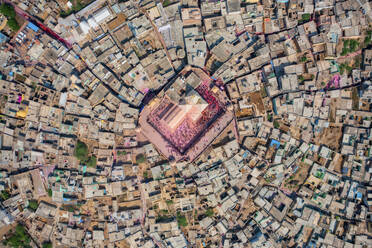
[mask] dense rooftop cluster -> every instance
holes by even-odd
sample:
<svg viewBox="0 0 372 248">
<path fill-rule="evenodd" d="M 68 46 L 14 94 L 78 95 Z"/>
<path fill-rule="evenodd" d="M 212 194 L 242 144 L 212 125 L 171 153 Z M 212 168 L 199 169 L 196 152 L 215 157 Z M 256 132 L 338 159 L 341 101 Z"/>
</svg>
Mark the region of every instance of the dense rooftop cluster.
<svg viewBox="0 0 372 248">
<path fill-rule="evenodd" d="M 0 6 L 0 233 L 3 245 L 9 247 L 233 247 L 372 247 L 372 138 L 371 133 L 372 111 L 372 4 L 367 0 L 226 0 L 222 1 L 170 0 L 159 1 L 145 0 L 2 0 Z"/>
</svg>

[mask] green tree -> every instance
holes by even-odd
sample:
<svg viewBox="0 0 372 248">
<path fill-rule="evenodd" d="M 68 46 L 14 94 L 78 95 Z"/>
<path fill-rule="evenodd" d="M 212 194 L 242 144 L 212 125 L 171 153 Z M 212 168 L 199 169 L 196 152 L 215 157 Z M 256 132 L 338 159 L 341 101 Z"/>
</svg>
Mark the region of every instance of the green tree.
<svg viewBox="0 0 372 248">
<path fill-rule="evenodd" d="M 352 91 L 352 109 L 355 110 L 359 110 L 359 97 L 358 90 L 357 88 L 353 88 Z"/>
<path fill-rule="evenodd" d="M 84 8 L 84 5 L 82 4 L 80 0 L 77 0 L 76 3 L 77 4 L 73 7 L 76 12 L 77 12 Z"/>
<path fill-rule="evenodd" d="M 355 61 L 354 66 L 356 68 L 360 68 L 361 62 L 361 61 L 358 57 Z"/>
<path fill-rule="evenodd" d="M 78 140 L 75 147 L 74 154 L 74 155 L 80 162 L 81 163 L 85 164 L 90 167 L 96 167 L 97 161 L 97 160 L 96 156 L 92 155 L 93 156 L 88 156 L 88 149 L 87 145 L 83 142 L 79 140 Z"/>
<path fill-rule="evenodd" d="M 206 212 L 205 214 L 209 217 L 213 216 L 214 214 L 214 212 L 212 208 L 209 208 Z"/>
<path fill-rule="evenodd" d="M 352 40 L 353 39 L 349 40 L 344 40 L 343 43 L 343 48 L 341 52 L 341 56 L 344 56 L 350 53 L 357 51 L 357 50 L 359 47 L 359 42 L 356 40 Z"/>
<path fill-rule="evenodd" d="M 350 40 L 349 47 L 349 48 L 351 52 L 355 52 L 358 48 L 359 46 L 359 42 L 356 40 Z"/>
<path fill-rule="evenodd" d="M 97 160 L 96 156 L 92 155 L 94 156 L 90 156 L 88 159 L 87 164 L 88 167 L 96 167 L 97 161 Z"/>
<path fill-rule="evenodd" d="M 72 9 L 68 11 L 67 12 L 63 11 L 60 12 L 60 16 L 63 18 L 65 18 L 70 15 L 73 11 Z"/>
<path fill-rule="evenodd" d="M 88 149 L 87 145 L 83 142 L 79 140 L 78 140 L 75 147 L 74 156 L 82 162 L 86 162 L 88 159 Z"/>
<path fill-rule="evenodd" d="M 52 189 L 48 189 L 48 196 L 51 197 L 52 197 L 53 193 Z"/>
<path fill-rule="evenodd" d="M 53 248 L 53 246 L 51 242 L 45 242 L 44 244 L 43 242 L 42 248 Z"/>
<path fill-rule="evenodd" d="M 14 233 L 12 233 L 10 237 L 3 242 L 6 245 L 10 247 L 19 248 L 26 248 L 31 247 L 29 244 L 31 239 L 30 238 L 25 229 L 22 225 L 18 224 L 15 229 Z"/>
<path fill-rule="evenodd" d="M 179 212 L 177 212 L 177 221 L 179 226 L 186 227 L 188 225 L 186 217 Z"/>
<path fill-rule="evenodd" d="M 164 0 L 162 4 L 163 6 L 164 7 L 165 7 L 171 4 L 170 0 Z"/>
<path fill-rule="evenodd" d="M 272 115 L 268 113 L 267 114 L 267 119 L 270 123 L 272 120 Z"/>
<path fill-rule="evenodd" d="M 146 160 L 144 155 L 142 154 L 138 154 L 136 157 L 136 162 L 139 163 L 144 163 L 145 161 Z"/>
<path fill-rule="evenodd" d="M 339 70 L 341 75 L 343 75 L 345 70 L 342 64 L 341 63 Z"/>
<path fill-rule="evenodd" d="M 70 205 L 70 206 L 67 207 L 67 211 L 70 212 L 74 212 L 75 210 L 75 208 L 74 207 Z"/>
<path fill-rule="evenodd" d="M 341 52 L 341 56 L 344 56 L 348 54 L 349 53 L 349 49 L 347 48 L 343 48 Z"/>
<path fill-rule="evenodd" d="M 302 20 L 301 18 L 302 22 L 306 22 L 310 20 L 311 16 L 311 14 L 307 13 L 306 13 L 302 15 Z"/>
<path fill-rule="evenodd" d="M 13 6 L 9 4 L 5 3 L 4 3 L 0 5 L 0 13 L 9 18 L 15 18 L 16 14 Z"/>
<path fill-rule="evenodd" d="M 68 16 L 74 12 L 76 13 L 77 12 L 84 8 L 86 5 L 86 4 L 81 2 L 81 0 L 77 0 L 75 1 L 71 0 L 69 1 L 73 4 L 72 8 L 67 11 L 67 12 L 62 10 L 60 13 L 60 15 L 63 19 L 64 18 Z M 87 1 L 90 2 L 92 1 Z"/>
<path fill-rule="evenodd" d="M 9 18 L 7 24 L 13 31 L 17 31 L 21 28 L 20 27 L 18 23 L 15 18 Z"/>
<path fill-rule="evenodd" d="M 276 120 L 274 120 L 273 124 L 276 129 L 278 129 L 280 126 L 279 122 Z"/>
<path fill-rule="evenodd" d="M 29 203 L 28 208 L 29 208 L 34 211 L 36 211 L 36 210 L 38 207 L 38 202 L 35 200 L 30 200 Z"/>
<path fill-rule="evenodd" d="M 347 74 L 350 75 L 353 68 L 348 65 L 346 65 Z"/>
<path fill-rule="evenodd" d="M 1 190 L 1 195 L 0 195 L 2 199 L 2 200 L 6 200 L 10 198 L 10 193 L 8 191 L 4 190 L 2 192 Z"/>
<path fill-rule="evenodd" d="M 121 156 L 119 155 L 123 155 L 123 156 L 127 154 L 127 152 L 125 151 L 119 151 L 118 150 L 117 155 Z"/>
<path fill-rule="evenodd" d="M 367 33 L 367 34 L 364 41 L 365 45 L 367 46 L 371 43 L 372 37 L 372 30 L 368 30 Z"/>
</svg>

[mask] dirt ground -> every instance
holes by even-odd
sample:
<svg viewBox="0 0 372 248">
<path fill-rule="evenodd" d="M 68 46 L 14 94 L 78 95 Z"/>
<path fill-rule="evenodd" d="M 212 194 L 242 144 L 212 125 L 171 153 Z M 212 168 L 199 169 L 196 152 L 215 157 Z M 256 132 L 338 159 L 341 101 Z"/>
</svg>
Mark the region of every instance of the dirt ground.
<svg viewBox="0 0 372 248">
<path fill-rule="evenodd" d="M 320 135 L 318 139 L 315 139 L 315 143 L 318 145 L 324 144 L 325 145 L 333 150 L 338 151 L 339 151 L 340 147 L 340 141 L 342 137 L 342 128 L 340 127 L 335 126 L 331 126 L 329 127 L 324 129 Z"/>
<path fill-rule="evenodd" d="M 123 248 L 129 248 L 130 246 L 130 245 L 126 240 L 122 240 L 117 242 L 114 244 L 118 247 Z"/>
<path fill-rule="evenodd" d="M 299 162 L 299 167 L 296 172 L 296 173 L 291 176 L 290 178 L 286 179 L 284 183 L 283 182 L 283 187 L 292 191 L 297 191 L 302 184 L 303 184 L 307 177 L 307 175 L 311 167 L 310 165 L 301 162 L 300 164 Z"/>
<path fill-rule="evenodd" d="M 208 60 L 207 58 L 206 67 L 207 71 L 212 71 L 214 63 L 217 59 L 216 58 L 213 54 L 212 54 Z"/>
<path fill-rule="evenodd" d="M 336 153 L 335 156 L 332 161 L 330 165 L 331 168 L 333 168 L 333 170 L 339 173 L 343 172 L 342 171 L 343 158 L 341 154 L 340 153 Z"/>
<path fill-rule="evenodd" d="M 233 123 L 234 122 L 230 123 L 220 135 L 216 138 L 212 144 L 212 146 L 218 144 L 224 140 L 228 136 L 232 136 L 234 131 L 234 127 Z"/>
<path fill-rule="evenodd" d="M 245 204 L 241 207 L 243 208 L 242 212 L 241 212 L 244 217 L 244 218 L 248 218 L 248 216 L 252 215 L 256 210 L 257 212 L 257 208 L 251 199 L 247 199 L 244 203 Z"/>
<path fill-rule="evenodd" d="M 258 112 L 257 115 L 263 115 L 265 112 L 265 108 L 262 100 L 261 93 L 262 92 L 256 91 L 258 92 L 253 92 L 249 94 L 249 96 L 251 100 L 250 102 L 255 105 Z"/>
<path fill-rule="evenodd" d="M 17 223 L 15 221 L 13 224 L 5 226 L 1 228 L 0 229 L 0 240 L 1 238 L 1 241 L 4 236 L 5 235 L 16 226 Z"/>
<path fill-rule="evenodd" d="M 255 150 L 254 149 L 257 145 L 259 141 L 260 140 L 255 137 L 245 137 L 244 141 L 244 145 L 249 149 Z"/>
<path fill-rule="evenodd" d="M 137 141 L 140 142 L 147 142 L 148 140 L 149 139 L 145 136 L 144 135 L 142 132 L 138 132 L 136 133 L 137 137 Z"/>
<path fill-rule="evenodd" d="M 266 154 L 265 158 L 266 160 L 270 160 L 274 155 L 276 150 L 273 145 L 271 148 L 270 146 Z"/>
<path fill-rule="evenodd" d="M 290 128 L 290 126 L 284 124 L 279 121 L 280 125 L 280 128 L 279 129 L 284 132 L 287 133 L 289 132 Z"/>
<path fill-rule="evenodd" d="M 254 112 L 253 108 L 247 108 L 240 110 L 236 110 L 236 114 L 237 118 L 241 118 L 245 117 L 252 116 Z"/>
<path fill-rule="evenodd" d="M 290 133 L 292 137 L 299 140 L 301 137 L 301 132 L 300 134 L 301 129 L 300 128 L 293 125 L 292 125 L 289 130 L 290 130 Z"/>
<path fill-rule="evenodd" d="M 150 32 L 144 37 L 140 39 L 141 44 L 142 43 L 146 40 L 152 48 L 156 50 L 164 48 L 162 46 L 162 45 L 161 41 L 156 37 L 156 33 L 152 31 L 153 32 Z"/>
<path fill-rule="evenodd" d="M 331 99 L 330 108 L 330 122 L 335 122 L 336 118 L 336 113 L 337 107 L 341 106 L 340 105 L 340 102 L 338 98 L 333 98 Z"/>
<path fill-rule="evenodd" d="M 292 125 L 286 130 L 289 130 L 292 137 L 299 140 L 301 139 L 301 134 L 303 127 L 307 127 L 309 122 L 310 121 L 306 118 L 302 117 L 297 117 L 295 122 L 292 123 L 296 123 L 296 125 Z M 283 125 L 280 122 L 281 126 L 280 128 L 281 130 Z M 285 130 L 284 128 L 283 131 Z"/>
<path fill-rule="evenodd" d="M 314 228 L 309 227 L 305 227 L 304 230 L 304 240 L 303 238 L 304 242 L 307 242 L 308 240 L 311 236 L 313 229 Z"/>
<path fill-rule="evenodd" d="M 361 102 L 360 107 L 359 109 L 362 111 L 369 111 L 370 107 L 370 104 L 367 100 L 363 99 L 359 101 Z"/>
</svg>

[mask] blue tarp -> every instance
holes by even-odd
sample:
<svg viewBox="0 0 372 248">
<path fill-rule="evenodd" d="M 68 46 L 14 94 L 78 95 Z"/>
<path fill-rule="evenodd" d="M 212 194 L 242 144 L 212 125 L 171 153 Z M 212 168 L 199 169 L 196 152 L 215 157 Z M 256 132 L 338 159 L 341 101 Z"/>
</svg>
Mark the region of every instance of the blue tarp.
<svg viewBox="0 0 372 248">
<path fill-rule="evenodd" d="M 356 194 L 356 198 L 358 199 L 362 199 L 362 195 L 363 196 L 361 192 L 358 191 Z"/>
<path fill-rule="evenodd" d="M 331 40 L 333 43 L 337 43 L 338 37 L 339 36 L 335 33 L 331 33 Z"/>
<path fill-rule="evenodd" d="M 272 101 L 273 110 L 276 115 L 278 114 L 277 112 L 276 101 L 275 97 Z"/>
<path fill-rule="evenodd" d="M 35 25 L 33 23 L 29 22 L 30 23 L 26 26 L 36 32 L 40 31 L 39 30 L 39 28 Z"/>
<path fill-rule="evenodd" d="M 273 145 L 276 145 L 277 150 L 280 146 L 280 142 L 276 140 L 272 139 L 270 145 L 271 148 Z"/>
<path fill-rule="evenodd" d="M 0 31 L 0 44 L 5 43 L 7 41 L 8 37 L 2 33 Z"/>
<path fill-rule="evenodd" d="M 310 248 L 315 248 L 316 247 L 316 243 L 315 243 L 311 241 L 312 242 L 308 242 L 310 243 L 305 247 Z"/>
</svg>

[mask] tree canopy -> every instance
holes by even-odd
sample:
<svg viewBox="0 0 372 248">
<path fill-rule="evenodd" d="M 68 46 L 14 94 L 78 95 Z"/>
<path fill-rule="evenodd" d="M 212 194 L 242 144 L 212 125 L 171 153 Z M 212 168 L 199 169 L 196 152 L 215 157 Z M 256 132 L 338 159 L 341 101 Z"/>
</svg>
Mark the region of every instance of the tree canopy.
<svg viewBox="0 0 372 248">
<path fill-rule="evenodd" d="M 8 26 L 14 31 L 16 31 L 20 29 L 20 27 L 18 23 L 15 18 L 10 18 L 7 23 Z"/>
<path fill-rule="evenodd" d="M 90 167 L 95 167 L 97 162 L 97 160 L 96 156 L 92 155 L 93 156 L 89 156 L 88 146 L 83 142 L 79 140 L 78 140 L 75 147 L 74 154 L 74 155 L 80 162 L 81 163 L 85 164 Z"/>
<path fill-rule="evenodd" d="M 306 13 L 302 15 L 302 21 L 305 22 L 309 21 L 311 18 L 311 14 L 307 13 Z"/>
<path fill-rule="evenodd" d="M 19 248 L 27 248 L 31 247 L 30 245 L 30 241 L 31 241 L 30 237 L 27 233 L 24 227 L 20 224 L 18 224 L 15 229 L 15 231 L 8 239 L 4 240 L 4 244 L 10 247 Z"/>
<path fill-rule="evenodd" d="M 179 212 L 177 212 L 177 221 L 179 226 L 186 227 L 188 225 L 186 217 Z"/>
<path fill-rule="evenodd" d="M 350 53 L 352 53 L 358 50 L 359 46 L 359 42 L 357 40 L 351 39 L 349 40 L 344 40 L 343 43 L 343 47 L 341 52 L 341 56 L 344 56 Z"/>
<path fill-rule="evenodd" d="M 78 140 L 75 147 L 74 156 L 82 162 L 84 162 L 88 160 L 88 149 L 87 145 L 83 142 L 79 140 Z"/>
<path fill-rule="evenodd" d="M 45 242 L 44 244 L 43 242 L 42 248 L 53 248 L 53 246 L 51 242 Z"/>
<path fill-rule="evenodd" d="M 2 200 L 6 200 L 10 198 L 10 193 L 8 191 L 4 190 L 2 192 L 1 190 L 0 196 Z"/>
<path fill-rule="evenodd" d="M 96 156 L 92 155 L 94 156 L 91 156 L 89 157 L 87 162 L 87 166 L 91 167 L 95 167 L 97 162 L 97 160 Z"/>
<path fill-rule="evenodd" d="M 136 157 L 136 162 L 139 163 L 144 163 L 145 161 L 145 156 L 142 154 L 138 154 Z"/>
<path fill-rule="evenodd" d="M 29 208 L 34 211 L 36 211 L 36 210 L 38 207 L 38 202 L 35 200 L 30 200 L 29 203 L 28 208 Z"/>
<path fill-rule="evenodd" d="M 7 20 L 7 25 L 14 31 L 20 30 L 19 29 L 20 27 L 16 19 L 15 20 L 16 14 L 16 13 L 13 6 L 9 4 L 5 3 L 4 3 L 0 5 L 0 13 L 7 17 L 8 21 Z"/>
<path fill-rule="evenodd" d="M 214 215 L 214 212 L 212 208 L 210 208 L 206 211 L 205 215 L 206 213 L 206 216 L 210 217 Z"/>
<path fill-rule="evenodd" d="M 5 3 L 4 3 L 0 5 L 0 13 L 7 17 L 8 18 L 15 18 L 16 14 L 13 6 L 9 4 Z"/>
</svg>

